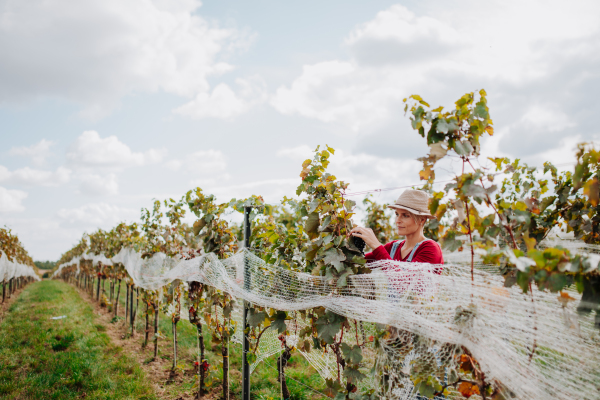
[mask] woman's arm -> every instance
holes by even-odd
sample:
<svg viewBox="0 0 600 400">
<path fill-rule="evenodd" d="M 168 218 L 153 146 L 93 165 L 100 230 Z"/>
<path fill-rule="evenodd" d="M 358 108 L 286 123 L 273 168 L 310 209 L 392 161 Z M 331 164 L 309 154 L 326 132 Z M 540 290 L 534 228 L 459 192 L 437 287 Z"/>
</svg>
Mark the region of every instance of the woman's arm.
<svg viewBox="0 0 600 400">
<path fill-rule="evenodd" d="M 389 253 L 391 249 L 391 242 L 385 246 L 382 245 L 377 238 L 372 229 L 368 228 L 360 227 L 355 227 L 350 232 L 352 236 L 362 238 L 368 246 L 374 251 L 366 254 L 365 257 L 368 261 L 383 260 L 391 260 Z"/>
<path fill-rule="evenodd" d="M 390 242 L 385 245 L 381 245 L 376 248 L 371 252 L 365 254 L 365 258 L 369 261 L 388 260 L 392 260 L 390 253 L 392 247 L 394 242 Z"/>
</svg>

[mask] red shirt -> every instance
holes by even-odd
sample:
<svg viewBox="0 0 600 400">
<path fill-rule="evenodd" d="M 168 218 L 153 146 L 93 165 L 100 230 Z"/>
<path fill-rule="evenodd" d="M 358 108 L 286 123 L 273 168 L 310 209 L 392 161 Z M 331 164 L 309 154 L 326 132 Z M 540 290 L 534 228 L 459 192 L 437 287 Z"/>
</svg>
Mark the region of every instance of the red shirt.
<svg viewBox="0 0 600 400">
<path fill-rule="evenodd" d="M 443 264 L 444 262 L 442 252 L 440 246 L 432 240 L 426 240 L 419 245 L 413 257 L 412 262 L 417 262 L 435 264 Z M 366 254 L 365 257 L 368 261 L 391 260 L 390 254 L 394 241 L 393 241 L 375 249 L 371 252 Z M 401 250 L 405 242 L 406 241 L 402 241 L 396 251 L 394 258 L 395 261 L 405 261 L 411 253 L 409 252 L 403 260 L 401 257 Z"/>
</svg>

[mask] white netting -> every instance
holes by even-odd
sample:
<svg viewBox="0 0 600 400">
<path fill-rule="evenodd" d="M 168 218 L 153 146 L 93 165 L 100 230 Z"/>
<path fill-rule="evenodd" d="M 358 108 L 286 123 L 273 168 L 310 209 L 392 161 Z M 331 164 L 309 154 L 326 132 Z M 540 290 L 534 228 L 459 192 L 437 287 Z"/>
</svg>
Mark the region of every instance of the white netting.
<svg viewBox="0 0 600 400">
<path fill-rule="evenodd" d="M 62 271 L 66 268 L 72 266 L 76 266 L 76 274 L 79 274 L 80 272 L 79 264 L 81 260 L 85 260 L 92 261 L 92 265 L 100 262 L 105 265 L 113 265 L 113 262 L 102 254 L 98 255 L 91 253 L 86 253 L 82 255 L 75 257 L 68 261 L 59 265 L 57 269 L 53 274 L 52 277 L 56 277 L 61 275 Z"/>
<path fill-rule="evenodd" d="M 36 280 L 40 280 L 34 269 L 30 266 L 9 260 L 5 253 L 2 251 L 0 251 L 0 280 L 5 282 L 13 278 L 26 277 L 30 277 Z"/>
<path fill-rule="evenodd" d="M 388 398 L 415 398 L 415 392 L 409 377 L 419 373 L 434 374 L 443 384 L 458 366 L 456 356 L 466 349 L 478 362 L 488 382 L 499 382 L 504 388 L 504 397 L 519 399 L 597 399 L 600 386 L 600 337 L 593 324 L 594 312 L 579 316 L 575 310 L 581 298 L 574 289 L 567 292 L 573 300 L 535 289 L 529 294 L 523 294 L 519 286 L 504 288 L 504 280 L 493 267 L 479 265 L 471 282 L 471 267 L 456 261 L 462 256 L 444 255 L 452 263 L 444 265 L 442 274 L 435 273 L 439 265 L 385 261 L 369 264 L 375 270 L 370 274 L 349 276 L 347 287 L 340 288 L 321 277 L 291 271 L 267 264 L 246 249 L 225 260 L 219 260 L 213 253 L 189 260 L 174 259 L 159 253 L 145 260 L 132 249 L 123 249 L 111 262 L 123 264 L 136 286 L 151 290 L 159 289 L 176 279 L 186 282 L 197 281 L 229 293 L 236 299 L 262 306 L 290 312 L 320 307 L 357 321 L 345 335 L 344 340 L 351 344 L 367 342 L 364 352 L 364 372 L 377 361 L 377 371 L 360 384 L 364 387 L 377 387 Z M 314 349 L 309 352 L 300 351 L 325 379 L 339 374 L 334 354 Z M 259 349 L 257 362 L 282 350 L 274 330 L 265 334 Z M 366 338 L 372 335 L 375 323 L 387 326 L 391 336 L 377 350 Z M 289 340 L 292 345 L 298 340 L 296 333 L 307 324 L 298 316 L 288 322 Z M 239 307 L 235 315 L 241 327 L 241 313 Z M 80 260 L 60 265 L 59 270 Z"/>
</svg>

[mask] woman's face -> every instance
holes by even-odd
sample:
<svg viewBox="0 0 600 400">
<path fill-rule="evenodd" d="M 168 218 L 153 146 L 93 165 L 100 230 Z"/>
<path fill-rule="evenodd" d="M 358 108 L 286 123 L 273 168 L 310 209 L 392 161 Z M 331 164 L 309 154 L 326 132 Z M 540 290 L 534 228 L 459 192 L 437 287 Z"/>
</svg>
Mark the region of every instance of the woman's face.
<svg viewBox="0 0 600 400">
<path fill-rule="evenodd" d="M 398 230 L 398 234 L 401 236 L 404 236 L 412 234 L 420 230 L 421 225 L 416 223 L 411 213 L 405 210 L 395 210 L 396 220 L 396 226 Z"/>
</svg>

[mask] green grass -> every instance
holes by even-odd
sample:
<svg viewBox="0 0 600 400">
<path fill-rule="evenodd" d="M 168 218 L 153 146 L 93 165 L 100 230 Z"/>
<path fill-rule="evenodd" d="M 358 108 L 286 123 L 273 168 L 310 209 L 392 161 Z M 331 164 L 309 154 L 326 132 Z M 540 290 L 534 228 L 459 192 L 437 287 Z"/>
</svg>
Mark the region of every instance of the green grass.
<svg viewBox="0 0 600 400">
<path fill-rule="evenodd" d="M 326 386 L 324 381 L 317 372 L 302 355 L 294 351 L 286 369 L 287 384 L 290 391 L 292 400 L 311 399 L 325 399 L 326 397 L 315 392 L 308 387 L 323 393 Z M 277 357 L 274 356 L 259 364 L 251 376 L 251 398 L 264 400 L 273 399 L 280 399 L 280 385 L 277 379 Z M 197 342 L 196 327 L 183 319 L 177 324 L 178 338 L 178 364 L 186 370 L 191 370 L 197 358 Z M 237 398 L 241 398 L 242 362 L 241 353 L 241 345 L 234 343 L 230 343 L 230 386 L 232 394 Z M 221 347 L 211 342 L 210 335 L 204 324 L 204 339 L 207 358 L 215 375 L 212 388 L 218 387 L 222 384 L 221 353 Z M 172 360 L 172 331 L 170 317 L 161 314 L 159 320 L 159 329 L 161 334 L 165 336 L 159 349 L 159 357 L 165 359 Z M 165 387 L 167 393 L 173 398 L 178 394 L 185 392 L 191 394 L 194 390 L 195 377 L 186 375 L 183 381 Z M 137 336 L 131 340 L 136 340 L 141 344 L 143 340 L 143 331 L 145 327 L 145 307 L 141 301 L 136 323 Z M 119 310 L 119 315 L 124 317 L 126 289 L 123 284 L 121 291 Z M 149 361 L 152 357 L 152 343 L 149 343 L 146 353 Z M 105 287 L 108 291 L 108 282 Z M 153 327 L 153 318 L 150 325 Z"/>
<path fill-rule="evenodd" d="M 74 399 L 78 398 L 95 399 L 157 399 L 151 387 L 146 384 L 144 374 L 138 363 L 122 353 L 122 349 L 113 345 L 106 334 L 104 326 L 96 324 L 92 308 L 82 300 L 74 288 L 60 281 L 44 281 L 31 284 L 24 290 L 11 306 L 0 325 L 0 399 Z M 64 319 L 52 320 L 51 316 L 67 315 Z"/>
<path fill-rule="evenodd" d="M 293 400 L 308 399 L 318 399 L 325 398 L 302 385 L 303 384 L 323 392 L 325 388 L 325 383 L 318 373 L 306 360 L 300 353 L 293 353 L 286 369 L 287 383 Z M 251 399 L 280 399 L 280 386 L 277 380 L 277 357 L 273 356 L 264 363 L 259 364 L 251 376 Z M 177 324 L 178 336 L 178 363 L 187 369 L 191 368 L 197 356 L 197 350 L 196 327 L 192 325 L 186 320 L 182 320 Z M 229 347 L 230 357 L 230 382 L 231 390 L 237 399 L 241 398 L 242 358 L 241 345 L 232 342 Z M 222 381 L 222 371 L 221 367 L 222 359 L 220 345 L 212 344 L 204 326 L 205 345 L 207 358 L 213 368 L 215 375 L 213 386 L 220 386 Z M 172 361 L 172 342 L 171 323 L 168 317 L 161 315 L 163 321 L 159 320 L 159 330 L 167 338 L 162 340 L 165 345 L 159 355 Z M 184 390 L 192 391 L 193 379 L 183 383 Z M 302 382 L 301 385 L 293 380 Z"/>
<path fill-rule="evenodd" d="M 157 398 L 140 365 L 111 342 L 106 333 L 107 327 L 100 322 L 90 306 L 79 295 L 74 287 L 61 281 L 42 281 L 28 286 L 13 303 L 0 324 L 0 398 L 13 399 L 151 399 Z M 160 398 L 175 399 L 185 393 L 190 394 L 196 391 L 193 363 L 196 359 L 196 328 L 184 319 L 178 325 L 180 378 L 171 383 L 160 382 L 165 391 Z M 319 399 L 325 398 L 308 387 L 324 392 L 325 382 L 300 354 L 294 352 L 286 370 L 291 399 Z M 272 357 L 265 363 L 261 363 L 251 376 L 251 398 L 265 400 L 280 399 L 280 388 L 277 380 L 276 357 Z M 213 344 L 205 328 L 205 346 L 213 377 L 213 389 L 219 393 L 222 380 L 220 345 Z M 241 345 L 230 343 L 230 376 L 232 399 L 241 397 Z M 172 349 L 171 319 L 161 314 L 160 323 L 161 335 L 159 357 L 170 361 L 164 365 L 166 378 L 171 365 Z M 137 343 L 147 362 L 151 362 L 153 349 L 151 342 L 146 349 L 141 349 L 144 325 L 144 307 L 142 302 L 136 321 L 136 337 L 128 339 Z M 125 308 L 125 286 L 121 290 L 118 323 L 122 325 Z M 49 318 L 62 315 L 68 318 L 55 320 Z"/>
</svg>

